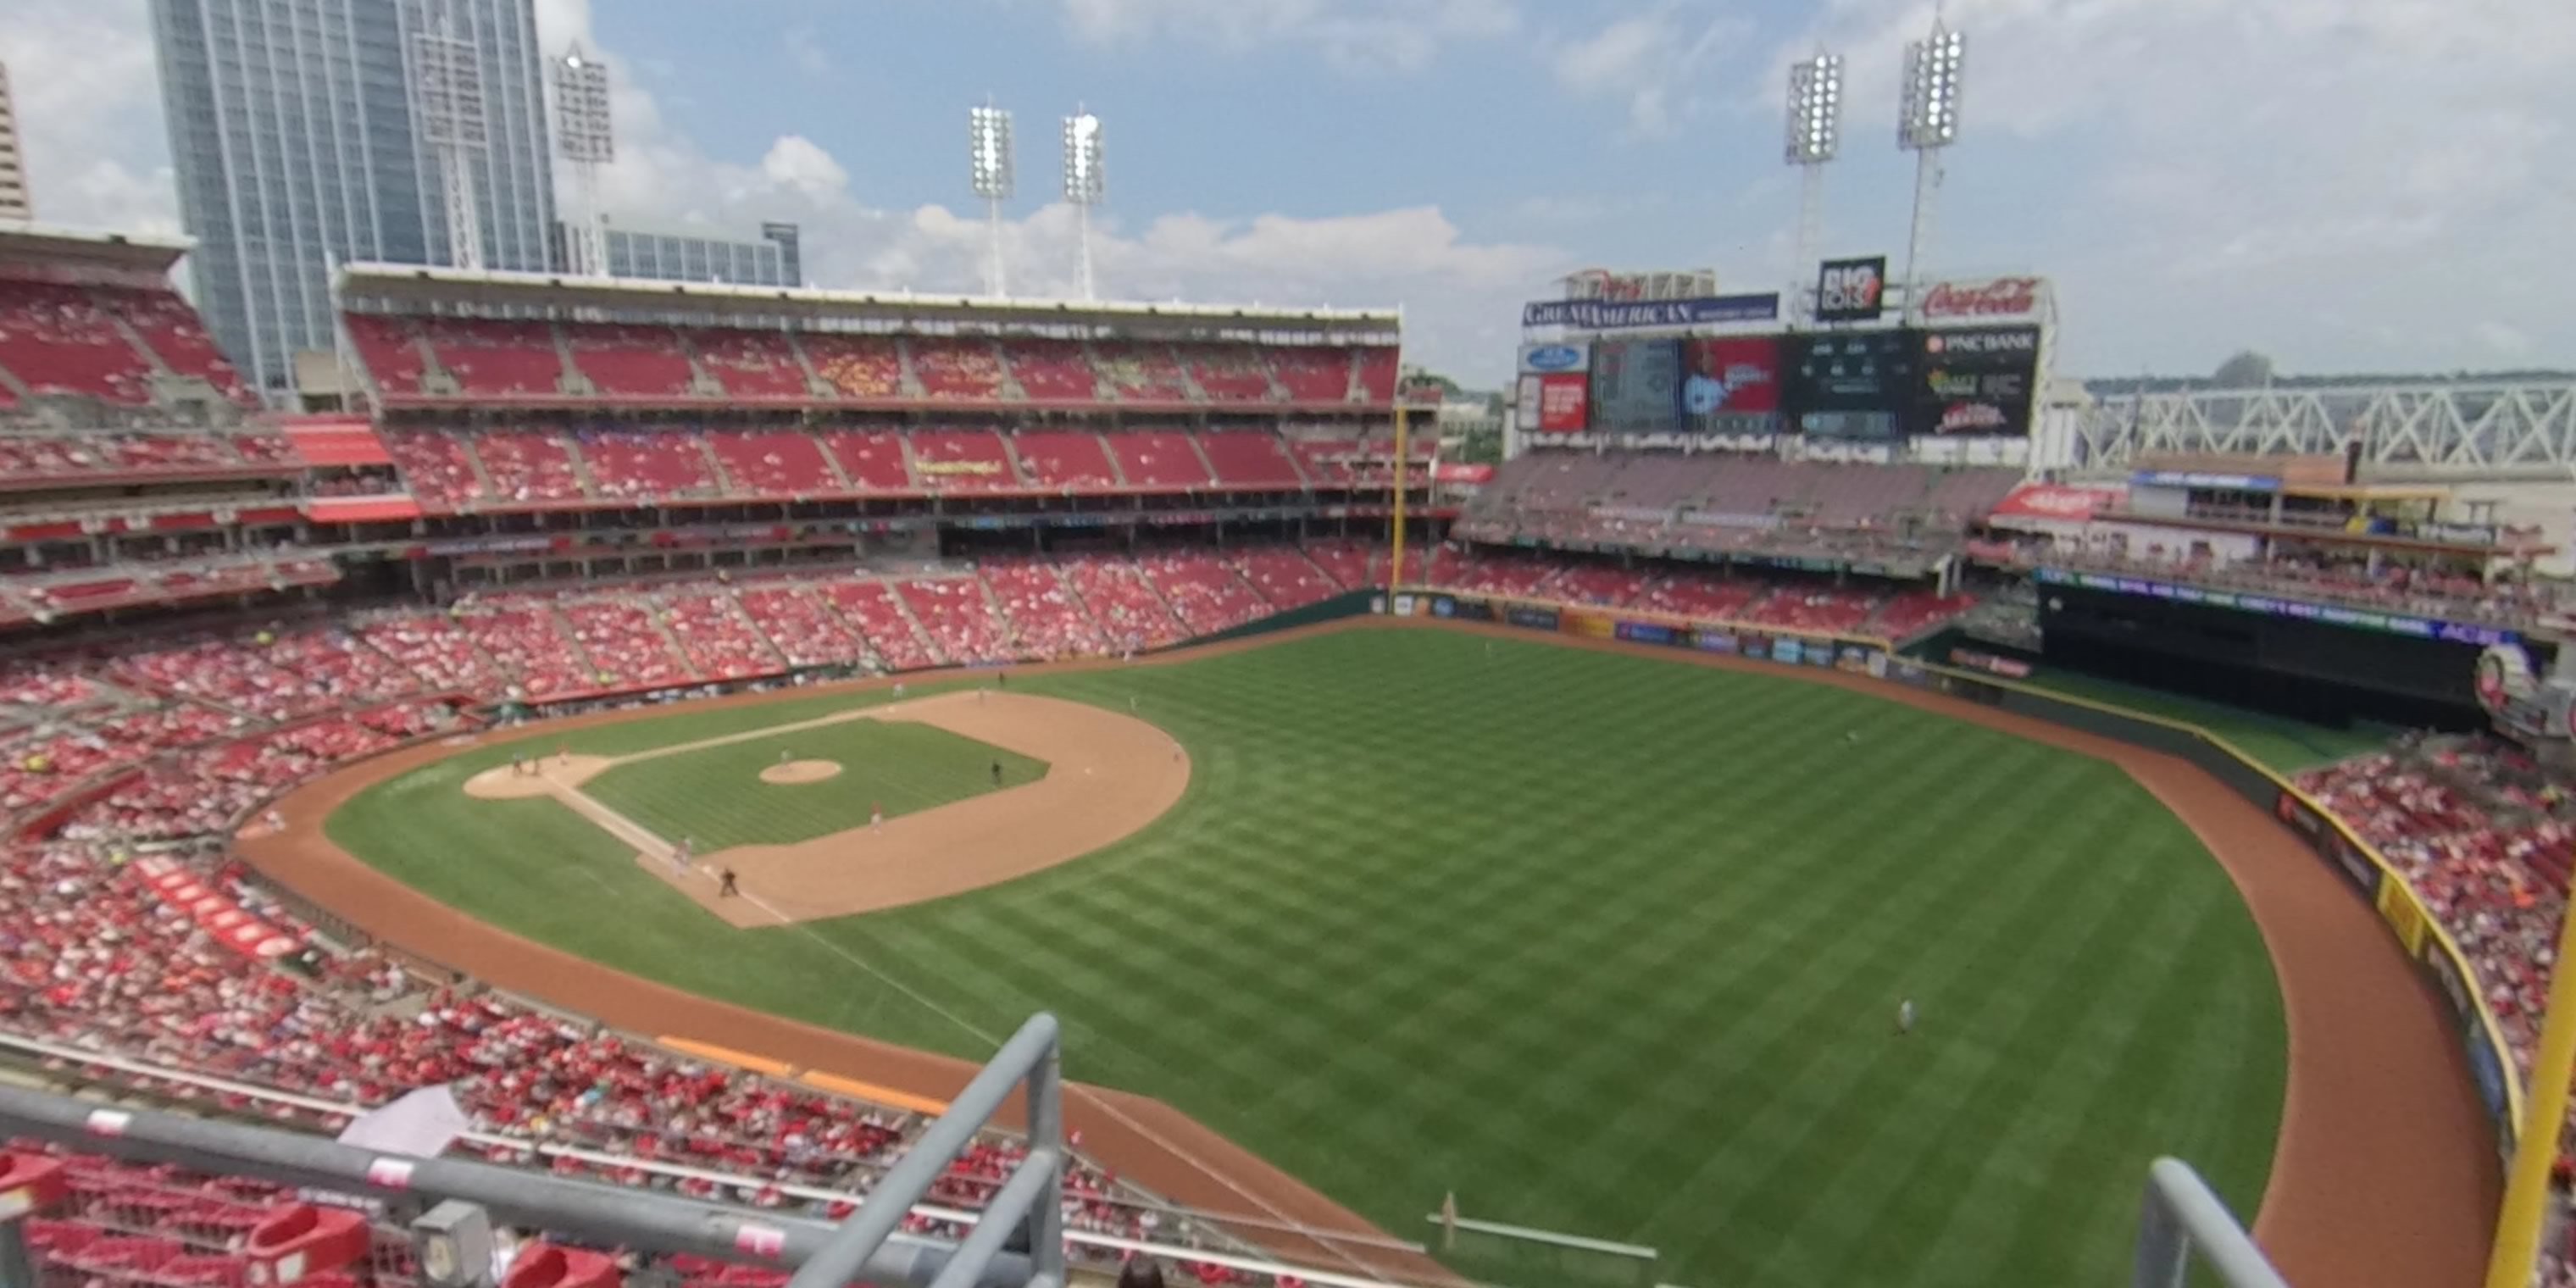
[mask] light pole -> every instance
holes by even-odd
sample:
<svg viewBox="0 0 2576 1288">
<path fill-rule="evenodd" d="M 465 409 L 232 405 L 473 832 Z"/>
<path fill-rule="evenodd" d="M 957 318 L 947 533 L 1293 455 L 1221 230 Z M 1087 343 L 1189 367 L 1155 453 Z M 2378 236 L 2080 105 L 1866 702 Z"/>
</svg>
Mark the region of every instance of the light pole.
<svg viewBox="0 0 2576 1288">
<path fill-rule="evenodd" d="M 1905 271 L 1908 310 L 1915 310 L 1920 296 L 1919 264 L 1930 238 L 1942 173 L 1942 153 L 1957 138 L 1964 65 L 1964 33 L 1948 29 L 1937 13 L 1929 37 L 1908 44 L 1900 129 L 1900 148 L 1916 153 L 1917 172 Z"/>
<path fill-rule="evenodd" d="M 1837 156 L 1843 79 L 1842 58 L 1821 51 L 1791 66 L 1789 75 L 1784 161 L 1800 171 L 1802 186 L 1792 274 L 1813 271 L 1815 247 L 1821 235 L 1824 166 Z"/>
<path fill-rule="evenodd" d="M 559 153 L 573 169 L 578 197 L 567 240 L 572 273 L 597 276 L 611 276 L 606 244 L 605 213 L 599 198 L 598 170 L 616 159 L 607 67 L 576 46 L 552 67 L 556 98 L 556 140 Z"/>
<path fill-rule="evenodd" d="M 1013 177 L 1010 112 L 993 105 L 989 99 L 987 104 L 970 109 L 970 180 L 973 192 L 987 203 L 988 241 L 987 292 L 998 299 L 1006 294 L 1001 204 L 1012 195 Z"/>
<path fill-rule="evenodd" d="M 1100 118 L 1078 107 L 1077 114 L 1063 121 L 1063 189 L 1065 200 L 1075 208 L 1078 224 L 1079 281 L 1082 298 L 1087 301 L 1096 298 L 1091 242 L 1090 213 L 1105 195 L 1102 132 Z"/>
<path fill-rule="evenodd" d="M 412 34 L 409 52 L 420 136 L 435 156 L 439 171 L 452 267 L 477 272 L 484 267 L 476 168 L 489 147 L 488 125 L 478 53 L 472 41 L 454 35 L 450 17 L 442 12 L 433 27 Z"/>
</svg>

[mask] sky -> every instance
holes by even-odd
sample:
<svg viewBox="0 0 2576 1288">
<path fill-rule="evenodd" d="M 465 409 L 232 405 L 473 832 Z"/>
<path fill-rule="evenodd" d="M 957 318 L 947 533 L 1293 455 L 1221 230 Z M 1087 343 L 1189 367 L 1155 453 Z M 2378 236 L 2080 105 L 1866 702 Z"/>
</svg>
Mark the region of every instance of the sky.
<svg viewBox="0 0 2576 1288">
<path fill-rule="evenodd" d="M 534 0 L 549 49 L 578 41 L 613 65 L 620 159 L 602 186 L 620 224 L 752 236 L 770 218 L 803 223 L 808 276 L 822 286 L 973 290 L 982 282 L 983 210 L 967 189 L 965 112 L 988 96 L 1016 113 L 1018 195 L 1006 208 L 1010 290 L 1068 296 L 1077 282 L 1073 213 L 1059 201 L 1058 121 L 1081 106 L 1103 118 L 1108 192 L 1092 233 L 1102 295 L 1129 298 L 1404 308 L 1407 356 L 1474 386 L 1500 385 L 1511 366 L 1520 306 L 1575 269 L 1715 268 L 1723 290 L 1773 290 L 1814 274 L 1792 263 L 1800 184 L 1781 158 L 1786 64 L 1823 47 L 1848 60 L 1842 155 L 1826 171 L 1821 253 L 1903 257 L 1915 167 L 1894 141 L 1902 46 L 1931 22 L 1931 0 Z M 2285 374 L 2496 369 L 2576 363 L 2576 90 L 2576 4 L 2566 0 L 1949 0 L 1944 14 L 1969 40 L 1961 142 L 1950 151 L 1923 270 L 1935 278 L 2036 271 L 2057 283 L 2061 374 L 2207 373 L 2241 347 L 2267 352 Z M 0 50 L 15 89 L 38 216 L 48 223 L 138 231 L 179 231 L 144 0 L 6 0 Z"/>
</svg>

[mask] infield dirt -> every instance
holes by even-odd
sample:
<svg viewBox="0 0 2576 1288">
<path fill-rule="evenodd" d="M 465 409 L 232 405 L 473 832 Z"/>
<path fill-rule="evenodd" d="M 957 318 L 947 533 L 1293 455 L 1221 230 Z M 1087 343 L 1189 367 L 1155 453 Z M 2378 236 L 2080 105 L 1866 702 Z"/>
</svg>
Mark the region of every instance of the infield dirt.
<svg viewBox="0 0 2576 1288">
<path fill-rule="evenodd" d="M 2289 1034 L 2289 1085 L 2270 1180 L 2254 1230 L 2291 1283 L 2410 1288 L 2477 1283 L 2499 1180 L 2490 1136 L 2448 1016 L 2401 956 L 2375 914 L 2268 816 L 2185 762 L 1984 706 L 1867 679 L 1613 642 L 1559 638 L 1558 643 L 1839 686 L 2117 763 L 2191 827 L 2230 874 L 2259 925 L 2281 987 Z M 323 819 L 364 788 L 458 753 L 433 743 L 365 761 L 302 787 L 280 801 L 284 832 L 241 838 L 239 852 L 267 876 L 389 942 L 487 981 L 643 1034 L 675 1034 L 936 1099 L 953 1095 L 976 1070 L 973 1064 L 746 1010 L 634 977 L 489 927 L 362 864 L 323 835 Z M 1355 1214 L 1157 1100 L 1078 1084 L 1068 1089 L 1067 1112 L 1087 1151 L 1182 1205 L 1247 1214 L 1287 1228 L 1236 1231 L 1285 1255 L 1375 1275 L 1454 1283 L 1433 1261 L 1332 1238 L 1337 1231 L 1384 1239 Z M 1148 660 L 1153 666 L 1337 629 L 1479 629 L 1500 638 L 1532 640 L 1531 632 L 1448 623 L 1371 621 L 1324 626 Z M 550 738 L 559 729 L 664 715 L 660 709 L 587 716 L 489 740 Z M 720 704 L 784 700 L 784 694 L 715 699 Z M 1103 669 L 1120 664 L 1094 661 L 1041 669 Z"/>
</svg>

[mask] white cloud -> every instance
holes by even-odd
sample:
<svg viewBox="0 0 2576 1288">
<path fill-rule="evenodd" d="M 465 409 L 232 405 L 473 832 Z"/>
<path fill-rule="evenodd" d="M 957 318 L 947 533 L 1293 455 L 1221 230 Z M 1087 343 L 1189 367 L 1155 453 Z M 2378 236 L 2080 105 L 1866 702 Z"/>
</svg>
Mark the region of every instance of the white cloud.
<svg viewBox="0 0 2576 1288">
<path fill-rule="evenodd" d="M 2140 361 L 2190 368 L 2244 345 L 2275 353 L 2292 369 L 2441 368 L 2493 360 L 2497 350 L 2476 333 L 2481 318 L 2504 324 L 2545 352 L 2576 352 L 2576 326 L 2548 301 L 2571 284 L 2555 245 L 2576 221 L 2576 190 L 2563 177 L 2565 152 L 2576 133 L 2576 97 L 2564 89 L 2564 68 L 2576 60 L 2576 4 L 2541 0 L 1949 0 L 1944 13 L 1969 39 L 1963 139 L 1954 153 L 1934 263 L 2025 264 L 2060 277 L 2075 361 L 2096 369 L 2135 370 Z M 1931 0 L 1845 0 L 1817 27 L 1775 47 L 1772 74 L 1742 97 L 1747 108 L 1776 113 L 1780 68 L 1821 41 L 1848 58 L 1848 137 L 1895 99 L 1901 46 L 1929 27 Z M 2048 213 L 1983 228 L 1953 213 L 1984 195 L 1990 204 Z M 2313 324 L 2326 318 L 2389 320 L 2395 327 Z"/>
<path fill-rule="evenodd" d="M 10 0 L 8 20 L 0 23 L 0 61 L 7 65 L 25 148 L 30 187 L 39 220 L 62 225 L 164 233 L 178 231 L 176 196 L 170 177 L 153 52 L 143 0 Z"/>
<path fill-rule="evenodd" d="M 1556 39 L 1545 51 L 1549 71 L 1559 86 L 1574 97 L 1625 102 L 1628 132 L 1638 137 L 1669 135 L 1681 121 L 1706 109 L 1706 97 L 1694 88 L 1713 60 L 1750 32 L 1748 23 L 1721 13 L 1697 12 L 1680 4 L 1666 3 L 1650 10 L 1619 18 L 1586 36 Z"/>
<path fill-rule="evenodd" d="M 1519 29 L 1520 17 L 1513 0 L 1061 0 L 1067 22 L 1079 38 L 1099 43 L 1117 43 L 1168 35 L 1238 52 L 1265 45 L 1289 43 L 1313 47 L 1335 66 L 1351 71 L 1420 69 L 1452 44 L 1503 37 Z"/>
</svg>

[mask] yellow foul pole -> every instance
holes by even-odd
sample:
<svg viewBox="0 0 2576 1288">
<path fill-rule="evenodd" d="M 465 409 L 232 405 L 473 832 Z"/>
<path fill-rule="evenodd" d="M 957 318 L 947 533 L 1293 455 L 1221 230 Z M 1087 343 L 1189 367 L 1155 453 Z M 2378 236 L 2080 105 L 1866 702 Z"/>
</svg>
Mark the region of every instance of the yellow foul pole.
<svg viewBox="0 0 2576 1288">
<path fill-rule="evenodd" d="M 2554 973 L 2513 1160 L 2502 1202 L 2485 1282 L 2486 1288 L 2529 1288 L 2549 1203 L 2549 1181 L 2567 1111 L 2571 1074 L 2576 1074 L 2576 965 L 2570 962 L 2576 951 L 2576 915 L 2563 915 Z M 2507 1052 L 2496 1053 L 2509 1062 Z"/>
<path fill-rule="evenodd" d="M 1392 555 L 1388 588 L 1391 594 L 1403 581 L 1407 512 L 1406 502 L 1409 443 L 1407 411 L 1402 401 L 1403 393 L 1399 386 L 1394 412 L 1394 453 L 1392 516 Z"/>
</svg>

